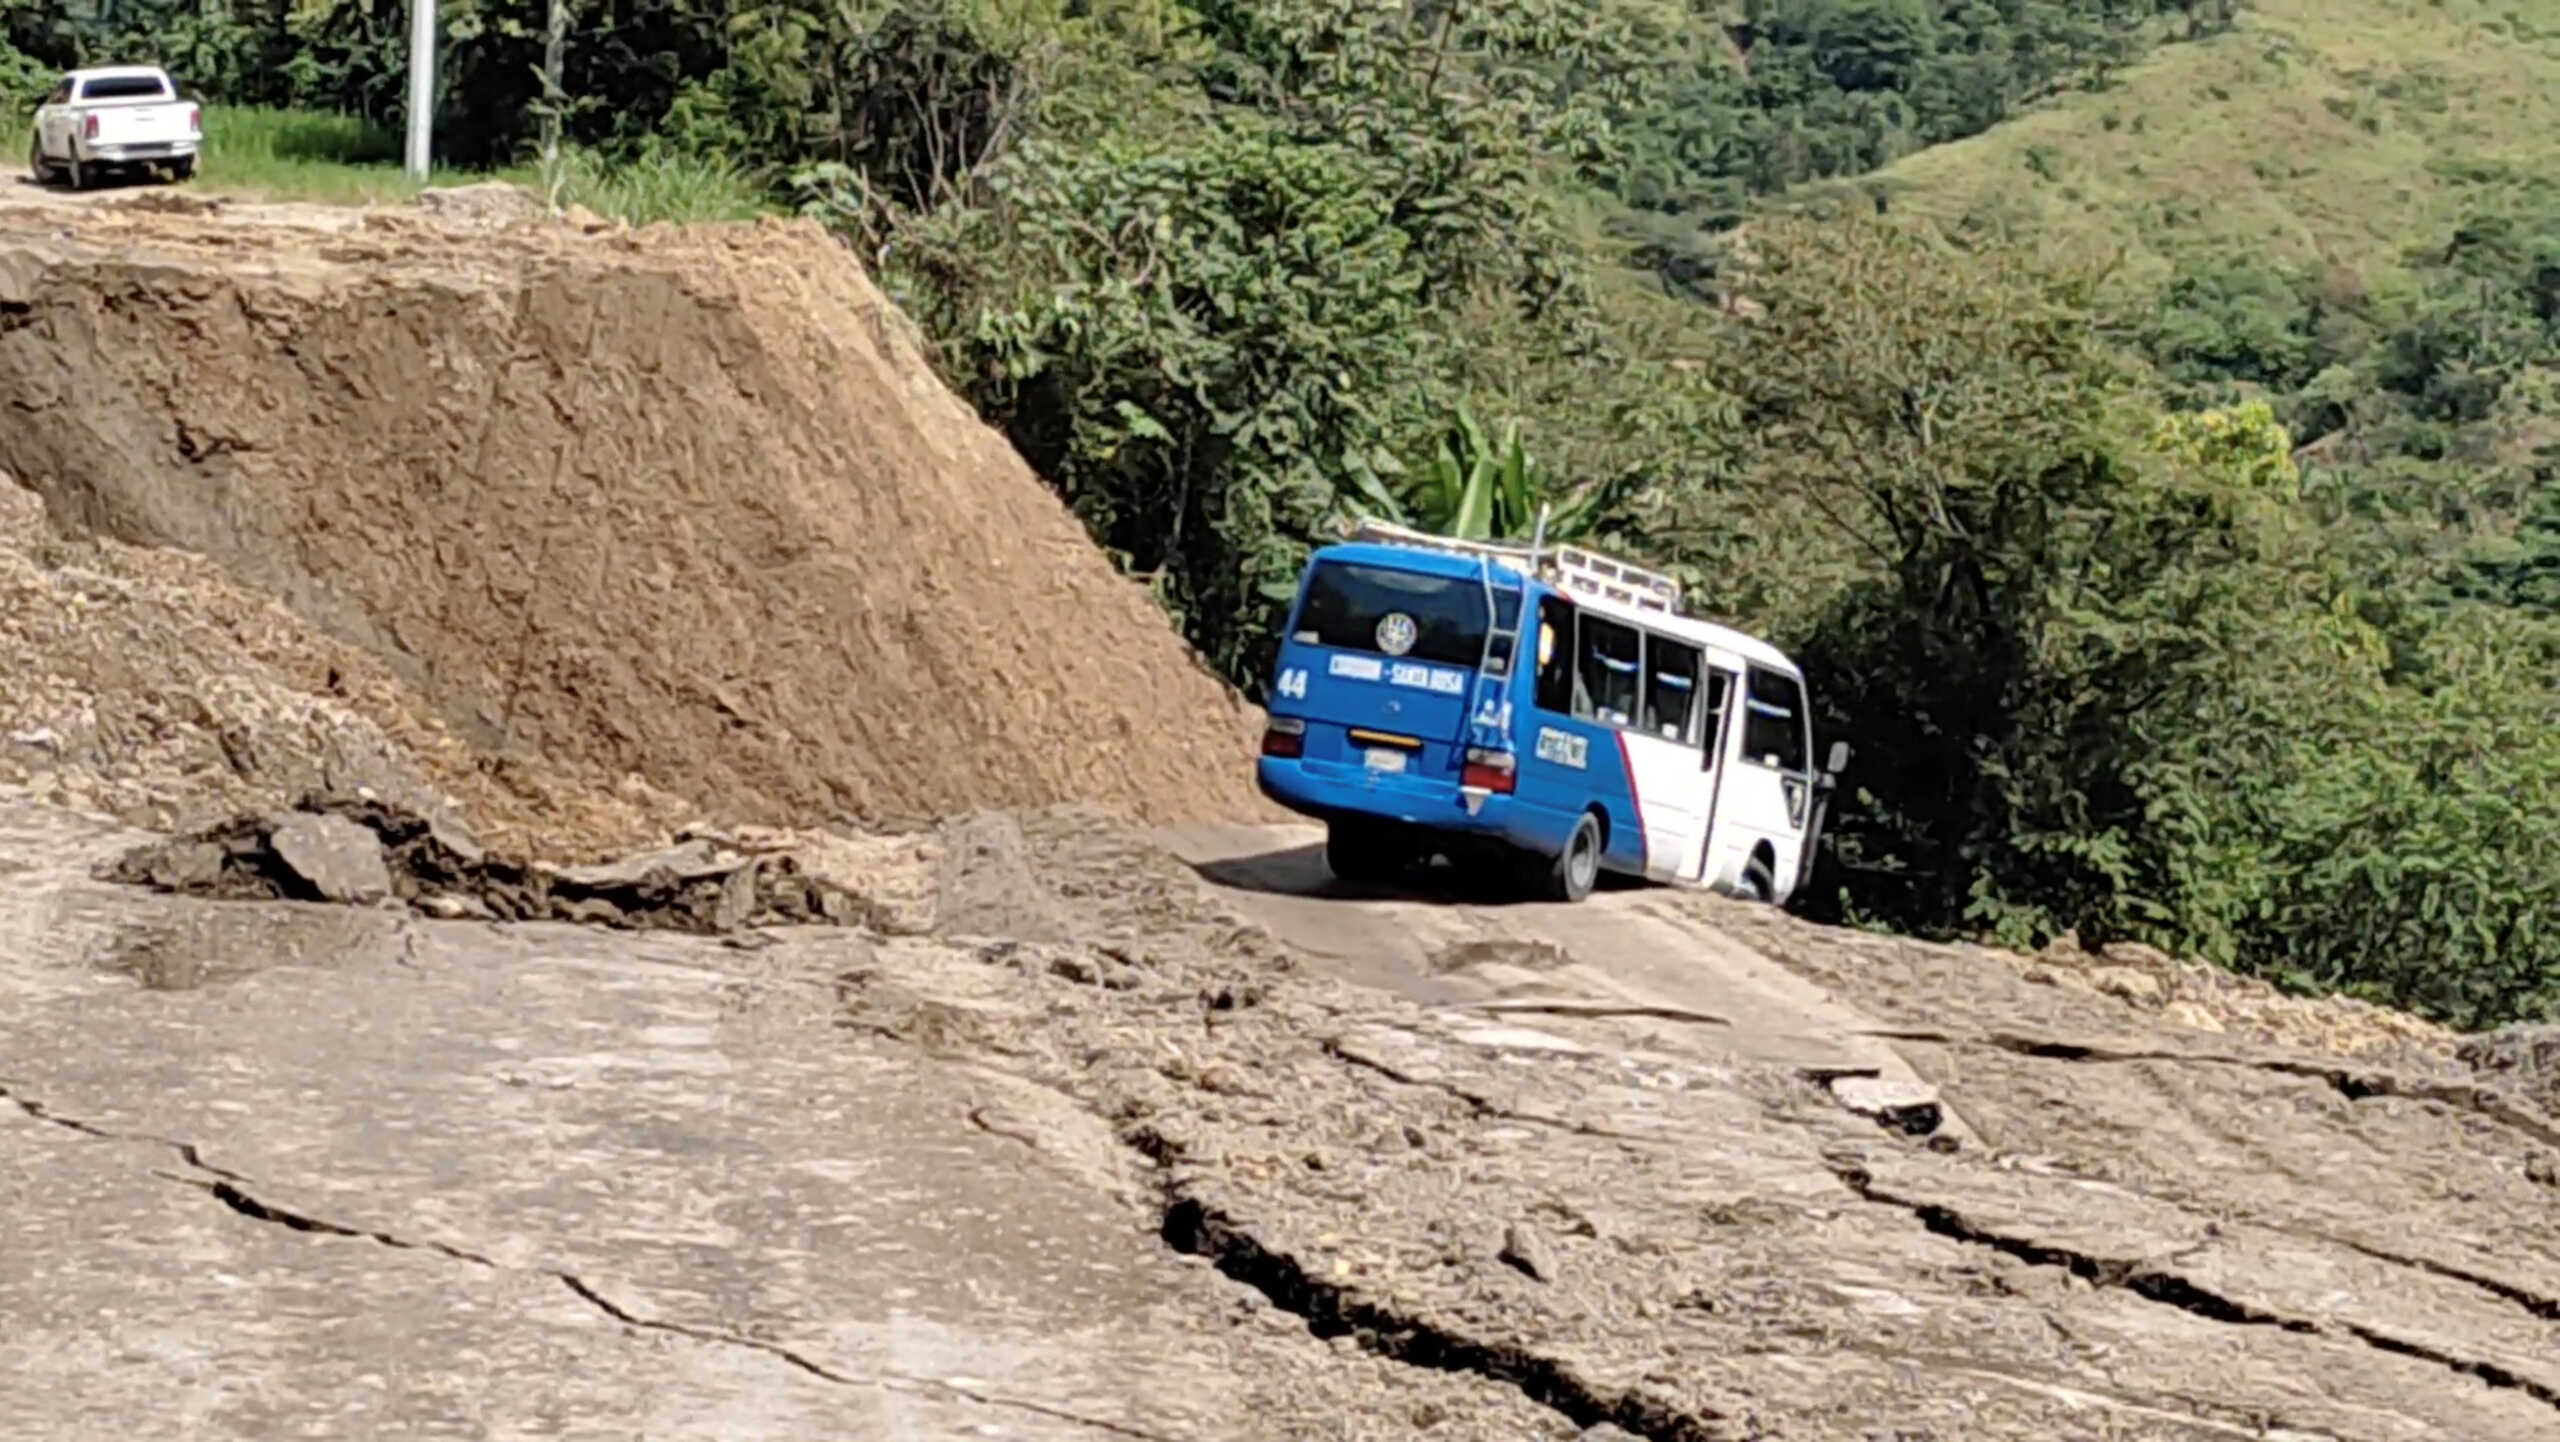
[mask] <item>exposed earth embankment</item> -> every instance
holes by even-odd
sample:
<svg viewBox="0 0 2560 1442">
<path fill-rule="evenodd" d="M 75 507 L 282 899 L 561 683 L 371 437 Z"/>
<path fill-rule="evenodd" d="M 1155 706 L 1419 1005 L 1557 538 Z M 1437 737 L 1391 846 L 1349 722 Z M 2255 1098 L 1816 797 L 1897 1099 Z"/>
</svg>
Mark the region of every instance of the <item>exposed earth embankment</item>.
<svg viewBox="0 0 2560 1442">
<path fill-rule="evenodd" d="M 0 206 L 0 469 L 43 496 L 57 532 L 194 551 L 331 639 L 376 658 L 445 728 L 492 764 L 507 757 L 606 788 L 631 775 L 724 821 L 919 820 L 967 807 L 1096 800 L 1153 820 L 1249 812 L 1250 710 L 1199 666 L 1140 587 L 1121 578 L 1024 464 L 933 377 L 906 325 L 843 250 L 810 224 L 584 234 L 561 224 L 478 225 L 397 212 L 236 211 L 147 191 L 113 204 Z"/>
</svg>

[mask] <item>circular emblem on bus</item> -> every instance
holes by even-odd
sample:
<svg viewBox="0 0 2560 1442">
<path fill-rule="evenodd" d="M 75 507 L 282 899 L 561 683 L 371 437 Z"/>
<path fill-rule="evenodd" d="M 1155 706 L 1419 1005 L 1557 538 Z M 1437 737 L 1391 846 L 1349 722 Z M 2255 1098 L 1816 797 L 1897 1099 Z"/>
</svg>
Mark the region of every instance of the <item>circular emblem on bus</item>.
<svg viewBox="0 0 2560 1442">
<path fill-rule="evenodd" d="M 1375 632 L 1375 638 L 1380 650 L 1389 656 L 1402 656 L 1411 650 L 1418 638 L 1418 628 L 1413 618 L 1403 612 L 1389 612 L 1379 620 Z"/>
</svg>

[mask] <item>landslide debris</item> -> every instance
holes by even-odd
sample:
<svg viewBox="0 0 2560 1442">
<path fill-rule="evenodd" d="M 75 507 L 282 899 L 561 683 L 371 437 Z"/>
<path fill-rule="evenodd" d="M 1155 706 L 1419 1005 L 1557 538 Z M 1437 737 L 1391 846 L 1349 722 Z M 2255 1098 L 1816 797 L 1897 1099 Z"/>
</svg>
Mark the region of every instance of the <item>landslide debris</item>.
<svg viewBox="0 0 2560 1442">
<path fill-rule="evenodd" d="M 104 204 L 78 213 L 0 205 L 0 393 L 15 401 L 0 432 L 0 467 L 43 496 L 56 531 L 200 552 L 228 578 L 377 661 L 481 757 L 610 790 L 631 774 L 724 825 L 919 821 L 976 808 L 1094 799 L 1150 820 L 1259 814 L 1249 778 L 1254 712 L 1199 664 L 1140 585 L 1122 577 L 1021 459 L 935 378 L 908 327 L 845 250 L 812 223 L 631 229 L 595 236 L 558 223 L 461 222 L 409 210 L 312 215 L 237 205 L 206 216 Z"/>
<path fill-rule="evenodd" d="M 245 815 L 195 833 L 134 848 L 102 870 L 104 879 L 175 893 L 235 900 L 294 900 L 364 905 L 394 899 L 432 916 L 510 921 L 552 920 L 608 927 L 722 934 L 757 926 L 797 923 L 882 925 L 874 906 L 839 885 L 808 873 L 793 855 L 743 851 L 700 838 L 616 862 L 559 867 L 491 854 L 461 826 L 369 798 L 313 795 L 288 812 Z"/>
<path fill-rule="evenodd" d="M 484 836 L 509 847 L 572 855 L 659 840 L 692 809 L 644 786 L 558 775 L 557 768 L 487 764 L 385 663 L 233 580 L 209 560 L 174 550 L 57 534 L 46 524 L 43 500 L 0 472 L 0 785 L 23 785 L 55 804 L 107 815 L 136 828 L 167 832 L 206 826 L 240 812 L 286 806 L 303 793 L 364 788 L 420 811 L 457 810 Z M 13 411 L 0 436 L 12 435 L 23 417 Z"/>
<path fill-rule="evenodd" d="M 2139 943 L 2115 943 L 2091 952 L 2066 935 L 2037 954 L 2012 953 L 1966 944 L 1942 944 L 1824 928 L 1773 909 L 1728 905 L 1713 897 L 1674 894 L 1665 904 L 1698 910 L 1769 957 L 1854 1000 L 1868 1015 L 1932 1026 L 1958 1014 L 1988 1026 L 1991 1008 L 2073 1017 L 2085 1027 L 2165 1026 L 2186 1034 L 2183 1046 L 2200 1044 L 2203 1034 L 2233 1042 L 2336 1056 L 2414 1061 L 2424 1066 L 2452 1060 L 2458 1035 L 2424 1018 L 2346 996 L 2288 994 L 2265 982 L 2199 961 L 2181 960 Z M 1946 998 L 1965 997 L 1956 1011 L 1945 1010 Z"/>
<path fill-rule="evenodd" d="M 1414 1433 L 1454 1438 L 1561 1437 L 1600 1426 L 1643 1438 L 2213 1438 L 2542 1439 L 2560 1410 L 2560 1243 L 2536 1128 L 2433 1085 L 2373 1089 L 2377 1068 L 2197 1037 L 2110 997 L 2026 980 L 2014 964 L 1950 948 L 1859 950 L 1864 938 L 1804 936 L 1801 950 L 1872 970 L 1859 995 L 1903 1031 L 1945 1034 L 1913 1045 L 1916 1065 L 1956 1098 L 1985 1140 L 1950 1150 L 1890 1118 L 1907 1097 L 1713 1054 L 1630 1050 L 1414 1005 L 1317 975 L 1112 816 L 1080 810 L 970 816 L 926 837 L 875 838 L 839 855 L 941 888 L 910 935 L 805 926 L 774 931 L 751 959 L 708 951 L 705 969 L 772 988 L 760 1004 L 813 1034 L 970 1076 L 953 1113 L 1023 1147 L 1024 1165 L 1070 1173 L 1139 1207 L 1159 1241 L 1235 1282 L 1232 1326 L 1203 1317 L 1193 1333 L 1207 1356 L 1287 1326 L 1325 1345 L 1253 1354 L 1325 1391 L 1350 1436 Z M 426 956 L 509 945 L 486 928 L 416 927 Z M 1447 1390 L 1428 1420 L 1396 1379 Z M 2072 1045 L 2112 1015 L 2120 1045 Z M 986 934 L 989 924 L 1036 926 L 1045 942 Z M 815 848 L 760 834 L 756 855 Z"/>
</svg>

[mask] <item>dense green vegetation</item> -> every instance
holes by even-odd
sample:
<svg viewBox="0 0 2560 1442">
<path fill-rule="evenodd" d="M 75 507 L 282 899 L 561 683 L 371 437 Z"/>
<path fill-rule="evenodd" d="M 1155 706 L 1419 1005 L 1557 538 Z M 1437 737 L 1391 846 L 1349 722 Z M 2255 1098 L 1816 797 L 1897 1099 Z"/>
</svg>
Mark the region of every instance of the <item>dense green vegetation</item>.
<svg viewBox="0 0 2560 1442">
<path fill-rule="evenodd" d="M 1305 549 L 1355 506 L 1493 530 L 1559 501 L 1578 533 L 1674 567 L 1703 602 L 1804 655 L 1830 730 L 1860 748 L 1812 911 L 1932 934 L 2146 939 L 2312 987 L 2347 988 L 2479 1024 L 2560 1004 L 2560 494 L 2550 447 L 2560 320 L 2560 202 L 2484 112 L 2436 71 L 2340 72 L 2315 41 L 2214 0 L 1425 0 L 1389 7 L 1338 0 L 576 0 L 556 104 L 545 100 L 541 0 L 448 2 L 441 142 L 463 164 L 524 165 L 548 115 L 603 172 L 714 167 L 837 226 L 933 338 L 946 372 L 1228 674 L 1251 686 Z M 307 0 L 248 8 L 0 0 L 0 38 L 35 62 L 156 52 L 213 99 L 398 121 L 403 0 Z M 2299 21 L 2412 46 L 2495 22 L 2504 43 L 2542 43 L 2455 1 L 2331 0 Z M 2317 197 L 2372 146 L 2416 145 L 2431 179 L 2369 182 L 2402 219 L 2323 217 Z M 2216 159 L 2266 137 L 2250 183 Z M 2264 114 L 2193 116 L 2261 93 Z M 2273 240 L 2226 217 L 2289 216 Z M 2518 64 L 2461 42 L 2463 65 Z M 1772 214 L 1810 199 L 1831 218 Z"/>
</svg>

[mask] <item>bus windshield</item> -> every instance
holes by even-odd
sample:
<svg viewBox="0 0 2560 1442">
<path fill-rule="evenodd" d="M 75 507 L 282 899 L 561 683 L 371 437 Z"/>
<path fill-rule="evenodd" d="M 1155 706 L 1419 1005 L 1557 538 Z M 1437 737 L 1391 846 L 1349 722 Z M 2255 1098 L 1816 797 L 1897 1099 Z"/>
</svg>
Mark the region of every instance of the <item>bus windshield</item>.
<svg viewBox="0 0 2560 1442">
<path fill-rule="evenodd" d="M 1488 623 L 1483 585 L 1473 578 L 1445 577 L 1338 561 L 1319 562 L 1309 578 L 1293 638 L 1298 642 L 1381 654 L 1397 654 L 1424 661 L 1474 668 L 1481 659 Z M 1412 644 L 1393 653 L 1381 641 L 1382 623 L 1395 614 L 1411 620 Z M 1389 632 L 1399 638 L 1406 628 L 1397 626 Z"/>
</svg>

